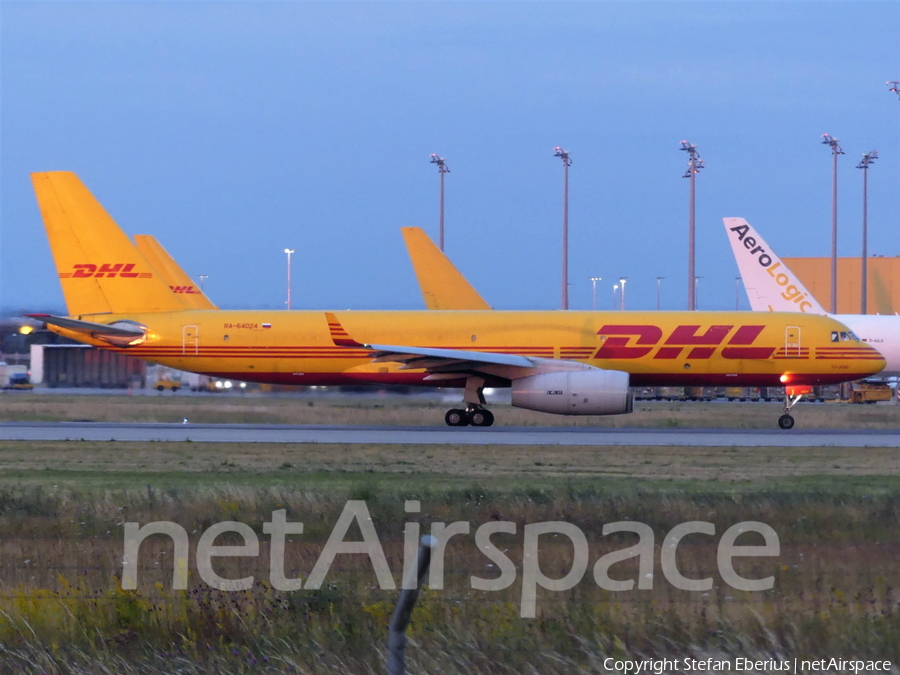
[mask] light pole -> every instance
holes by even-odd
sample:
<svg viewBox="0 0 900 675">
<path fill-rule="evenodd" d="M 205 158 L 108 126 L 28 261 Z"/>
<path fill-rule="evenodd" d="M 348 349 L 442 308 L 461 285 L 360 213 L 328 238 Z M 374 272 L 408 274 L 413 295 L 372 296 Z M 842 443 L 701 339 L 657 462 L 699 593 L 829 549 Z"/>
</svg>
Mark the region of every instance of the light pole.
<svg viewBox="0 0 900 675">
<path fill-rule="evenodd" d="M 619 281 L 621 285 L 620 304 L 620 308 L 623 312 L 625 309 L 625 286 L 627 279 L 626 277 L 620 277 Z"/>
<path fill-rule="evenodd" d="M 287 297 L 286 304 L 288 310 L 291 310 L 291 286 L 292 288 L 291 279 L 291 255 L 296 251 L 293 249 L 285 248 L 284 251 L 287 255 Z"/>
<path fill-rule="evenodd" d="M 735 311 L 739 311 L 739 290 L 741 281 L 741 277 L 735 277 Z"/>
<path fill-rule="evenodd" d="M 695 266 L 695 177 L 698 172 L 705 167 L 705 162 L 700 158 L 696 146 L 683 139 L 681 150 L 687 152 L 689 156 L 688 168 L 683 176 L 690 179 L 689 196 L 689 240 L 688 269 L 688 310 L 692 312 L 695 308 L 694 274 Z"/>
<path fill-rule="evenodd" d="M 563 211 L 562 252 L 562 298 L 561 305 L 563 310 L 568 309 L 568 202 L 568 169 L 572 162 L 568 152 L 558 146 L 554 148 L 554 156 L 562 159 L 564 168 Z"/>
<path fill-rule="evenodd" d="M 205 281 L 208 277 L 208 275 L 200 275 L 198 276 L 200 283 L 200 287 L 201 293 L 204 289 L 204 283 Z"/>
<path fill-rule="evenodd" d="M 863 201 L 862 224 L 862 247 L 861 270 L 861 314 L 867 314 L 867 175 L 869 165 L 877 159 L 879 154 L 874 150 L 862 155 L 862 159 L 856 168 L 863 170 Z"/>
<path fill-rule="evenodd" d="M 699 280 L 703 278 L 700 276 L 694 276 L 694 290 L 695 294 L 694 303 L 694 309 L 696 309 L 698 304 L 697 300 Z"/>
<path fill-rule="evenodd" d="M 592 307 L 595 312 L 597 308 L 597 299 L 596 294 L 597 286 L 597 282 L 603 279 L 599 277 L 590 277 L 589 279 L 592 283 Z"/>
<path fill-rule="evenodd" d="M 439 220 L 439 248 L 443 253 L 444 247 L 444 174 L 450 172 L 449 168 L 446 164 L 445 159 L 440 157 L 436 154 L 430 154 L 431 163 L 438 165 L 440 180 Z"/>
<path fill-rule="evenodd" d="M 833 160 L 832 191 L 832 231 L 831 235 L 832 253 L 831 276 L 831 304 L 830 311 L 833 315 L 837 313 L 837 156 L 844 153 L 839 144 L 839 139 L 831 136 L 826 133 L 822 135 L 823 140 L 822 143 L 830 146 L 832 153 Z"/>
<path fill-rule="evenodd" d="M 614 283 L 613 288 L 612 305 L 612 309 L 615 310 L 617 305 L 617 291 L 619 287 L 619 285 Z"/>
<path fill-rule="evenodd" d="M 889 91 L 890 91 L 896 94 L 900 97 L 900 81 L 889 81 L 885 83 L 889 87 Z"/>
<path fill-rule="evenodd" d="M 657 285 L 657 310 L 659 311 L 661 307 L 660 303 L 661 297 L 661 280 L 666 278 L 659 276 L 656 277 Z"/>
</svg>

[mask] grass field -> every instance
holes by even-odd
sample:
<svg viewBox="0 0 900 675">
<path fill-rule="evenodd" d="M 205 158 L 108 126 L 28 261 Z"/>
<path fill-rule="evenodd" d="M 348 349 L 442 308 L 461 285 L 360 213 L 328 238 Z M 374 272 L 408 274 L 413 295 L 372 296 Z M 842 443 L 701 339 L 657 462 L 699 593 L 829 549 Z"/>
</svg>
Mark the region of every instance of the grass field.
<svg viewBox="0 0 900 675">
<path fill-rule="evenodd" d="M 450 391 L 448 402 L 387 394 L 359 395 L 318 399 L 292 396 L 230 395 L 189 396 L 169 393 L 149 396 L 103 395 L 77 395 L 13 392 L 0 392 L 0 421 L 71 421 L 180 423 L 185 417 L 195 423 L 345 424 L 364 425 L 442 425 L 444 412 L 451 407 L 458 407 L 461 398 Z M 491 406 L 496 415 L 496 424 L 510 426 L 567 426 L 688 428 L 705 427 L 730 428 L 775 428 L 783 407 L 778 403 L 728 403 L 642 402 L 638 401 L 633 414 L 604 417 L 563 417 L 514 408 L 507 405 Z M 890 403 L 872 405 L 802 403 L 793 409 L 799 428 L 842 428 L 900 429 L 900 405 Z"/>
<path fill-rule="evenodd" d="M 365 556 L 339 556 L 320 591 L 275 592 L 268 580 L 269 539 L 261 526 L 277 508 L 305 526 L 304 534 L 290 537 L 284 562 L 288 576 L 307 577 L 348 498 L 365 501 L 395 578 L 400 576 L 404 524 L 465 521 L 473 527 L 497 520 L 515 522 L 518 533 L 493 537 L 521 572 L 525 524 L 559 520 L 577 525 L 587 535 L 591 567 L 600 556 L 634 543 L 627 535 L 602 535 L 602 524 L 625 520 L 647 523 L 654 531 L 656 555 L 653 589 L 609 592 L 594 584 L 590 566 L 582 581 L 566 592 L 538 591 L 538 618 L 520 619 L 521 581 L 497 593 L 472 590 L 469 576 L 490 577 L 493 573 L 471 534 L 454 537 L 446 552 L 446 588 L 424 591 L 410 628 L 409 673 L 605 673 L 604 658 L 877 658 L 900 662 L 900 452 L 875 448 L 645 448 L 230 444 L 178 443 L 0 442 L 0 673 L 382 673 L 386 626 L 398 592 L 380 590 Z M 188 591 L 172 590 L 172 544 L 164 537 L 147 538 L 141 549 L 138 591 L 121 590 L 124 522 L 176 521 L 189 532 L 192 549 L 208 526 L 231 519 L 248 524 L 260 538 L 259 557 L 218 560 L 215 571 L 228 578 L 256 577 L 250 590 L 233 593 L 212 590 L 199 579 L 192 552 Z M 205 397 L 196 399 L 197 413 L 234 421 L 234 405 L 247 415 L 272 414 L 279 422 L 299 422 L 290 415 L 318 414 L 359 424 L 378 411 L 402 423 L 423 424 L 443 407 L 303 405 Z M 736 591 L 721 580 L 716 568 L 716 544 L 727 527 L 748 520 L 765 522 L 779 534 L 779 557 L 739 559 L 737 570 L 748 577 L 775 576 L 774 589 L 756 593 Z M 0 401 L 2 415 L 78 415 L 90 410 L 109 419 L 161 415 L 180 400 L 134 397 L 139 413 L 122 397 L 52 401 L 16 397 L 17 413 Z M 709 593 L 679 591 L 658 573 L 663 536 L 676 524 L 696 520 L 714 523 L 716 536 L 690 535 L 678 546 L 678 567 L 685 576 L 715 579 Z M 767 405 L 653 404 L 646 418 L 695 420 L 706 411 L 708 426 L 725 426 L 735 408 L 751 422 Z M 546 575 L 560 578 L 571 564 L 572 548 L 564 537 L 543 537 L 538 558 Z M 888 424 L 893 406 L 809 406 L 799 414 L 842 410 L 848 425 Z M 620 580 L 639 577 L 635 559 L 615 564 L 609 573 Z M 406 499 L 420 499 L 421 513 L 404 513 Z"/>
</svg>

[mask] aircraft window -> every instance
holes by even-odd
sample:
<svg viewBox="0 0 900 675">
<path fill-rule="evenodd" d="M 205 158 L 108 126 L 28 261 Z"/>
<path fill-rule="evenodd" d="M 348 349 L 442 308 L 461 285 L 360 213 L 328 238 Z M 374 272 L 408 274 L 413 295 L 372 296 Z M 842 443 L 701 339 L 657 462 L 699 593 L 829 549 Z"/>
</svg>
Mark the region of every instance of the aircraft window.
<svg viewBox="0 0 900 675">
<path fill-rule="evenodd" d="M 848 341 L 851 339 L 850 338 L 847 332 L 841 331 L 840 333 L 841 341 Z"/>
<path fill-rule="evenodd" d="M 848 333 L 850 337 L 851 340 L 860 341 L 860 339 L 854 332 L 850 331 Z"/>
<path fill-rule="evenodd" d="M 834 342 L 838 342 L 839 340 L 839 333 L 836 331 L 832 331 L 831 336 L 831 341 Z"/>
</svg>

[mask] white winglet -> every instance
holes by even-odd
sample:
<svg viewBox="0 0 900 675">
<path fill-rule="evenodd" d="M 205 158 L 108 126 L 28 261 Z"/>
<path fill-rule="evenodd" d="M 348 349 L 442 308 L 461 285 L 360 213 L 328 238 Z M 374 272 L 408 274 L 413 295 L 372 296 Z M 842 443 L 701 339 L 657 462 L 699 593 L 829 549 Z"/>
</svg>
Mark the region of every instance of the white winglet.
<svg viewBox="0 0 900 675">
<path fill-rule="evenodd" d="M 802 312 L 818 314 L 827 314 L 810 292 L 806 289 L 795 274 L 783 263 L 762 238 L 744 218 L 723 218 L 725 229 L 747 293 L 751 308 L 755 311 L 771 311 Z"/>
</svg>

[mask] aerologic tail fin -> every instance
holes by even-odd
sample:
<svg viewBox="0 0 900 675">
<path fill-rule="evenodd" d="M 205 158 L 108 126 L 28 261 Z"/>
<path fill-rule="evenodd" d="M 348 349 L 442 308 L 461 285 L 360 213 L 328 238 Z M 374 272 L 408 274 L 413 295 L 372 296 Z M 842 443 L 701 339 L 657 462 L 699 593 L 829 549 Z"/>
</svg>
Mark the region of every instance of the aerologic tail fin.
<svg viewBox="0 0 900 675">
<path fill-rule="evenodd" d="M 134 239 L 138 250 L 143 256 L 159 274 L 162 279 L 176 295 L 180 296 L 181 301 L 188 309 L 219 309 L 209 299 L 201 289 L 197 287 L 191 279 L 157 240 L 149 235 L 135 235 Z"/>
<path fill-rule="evenodd" d="M 445 255 L 420 227 L 402 227 L 402 231 L 410 258 L 413 264 L 419 285 L 427 308 L 431 310 L 490 310 L 490 306 L 478 293 Z"/>
<path fill-rule="evenodd" d="M 818 314 L 827 313 L 791 270 L 784 264 L 746 220 L 742 218 L 723 218 L 726 233 L 730 242 L 752 310 L 757 311 L 771 311 L 804 312 Z"/>
<path fill-rule="evenodd" d="M 70 315 L 183 310 L 184 306 L 96 199 L 73 172 L 45 172 L 32 174 L 34 188 Z"/>
</svg>

